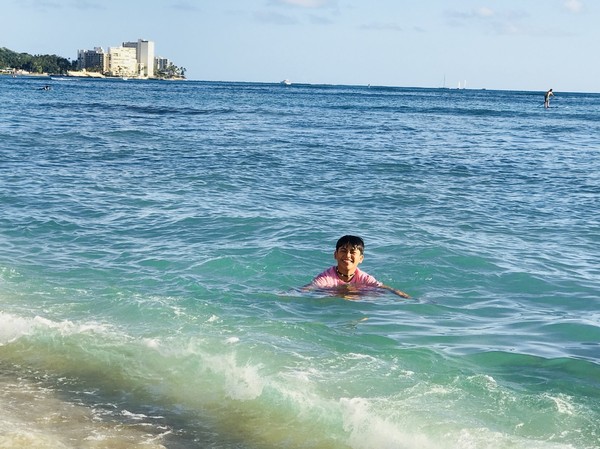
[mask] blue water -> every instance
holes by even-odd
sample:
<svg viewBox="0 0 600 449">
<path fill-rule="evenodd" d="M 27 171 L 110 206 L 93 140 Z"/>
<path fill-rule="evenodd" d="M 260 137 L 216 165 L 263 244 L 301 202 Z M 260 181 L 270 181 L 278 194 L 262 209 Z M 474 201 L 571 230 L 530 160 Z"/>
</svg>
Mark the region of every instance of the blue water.
<svg viewBox="0 0 600 449">
<path fill-rule="evenodd" d="M 19 448 L 347 448 L 358 449 L 501 448 L 588 449 L 600 446 L 600 94 L 557 92 L 548 111 L 543 108 L 543 92 L 525 92 L 233 83 L 1 78 L 0 88 L 0 446 Z M 367 244 L 362 270 L 412 295 L 410 301 L 385 292 L 369 292 L 351 299 L 300 288 L 333 263 L 334 242 L 343 234 L 360 234 Z"/>
</svg>

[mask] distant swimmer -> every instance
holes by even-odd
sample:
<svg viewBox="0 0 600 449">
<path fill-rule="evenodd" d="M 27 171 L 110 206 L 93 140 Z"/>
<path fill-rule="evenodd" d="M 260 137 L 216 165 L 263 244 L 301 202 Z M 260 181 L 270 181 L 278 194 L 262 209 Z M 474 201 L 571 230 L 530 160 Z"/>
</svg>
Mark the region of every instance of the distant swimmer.
<svg viewBox="0 0 600 449">
<path fill-rule="evenodd" d="M 51 86 L 47 85 L 43 86 L 45 87 L 40 88 L 40 90 L 44 90 L 46 91 L 51 90 Z"/>
<path fill-rule="evenodd" d="M 549 108 L 550 106 L 550 97 L 553 96 L 554 96 L 552 88 L 545 93 L 544 106 L 545 108 Z"/>
</svg>

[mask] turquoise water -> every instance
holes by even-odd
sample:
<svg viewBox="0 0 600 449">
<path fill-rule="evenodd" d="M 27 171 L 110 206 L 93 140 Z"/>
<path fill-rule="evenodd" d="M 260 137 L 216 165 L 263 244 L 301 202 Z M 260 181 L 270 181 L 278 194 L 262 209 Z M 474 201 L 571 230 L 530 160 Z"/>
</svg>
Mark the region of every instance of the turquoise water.
<svg viewBox="0 0 600 449">
<path fill-rule="evenodd" d="M 378 448 L 551 448 L 600 448 L 600 95 L 557 92 L 549 110 L 542 108 L 543 92 L 523 92 L 227 83 L 57 79 L 43 92 L 44 80 L 0 78 L 0 407 L 0 447 L 22 448 Z M 366 239 L 364 271 L 414 296 L 408 301 L 387 293 L 369 292 L 353 300 L 322 292 L 303 292 L 300 288 L 332 263 L 336 238 L 351 232 Z"/>
</svg>

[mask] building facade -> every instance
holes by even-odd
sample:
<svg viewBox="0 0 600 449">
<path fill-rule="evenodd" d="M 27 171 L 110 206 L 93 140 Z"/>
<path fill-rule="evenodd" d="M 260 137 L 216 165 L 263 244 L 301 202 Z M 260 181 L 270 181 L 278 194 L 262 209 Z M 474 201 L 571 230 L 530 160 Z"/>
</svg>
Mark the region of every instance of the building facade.
<svg viewBox="0 0 600 449">
<path fill-rule="evenodd" d="M 143 40 L 139 39 L 138 42 L 138 63 L 140 63 L 144 71 L 143 76 L 150 78 L 154 77 L 155 73 L 155 66 L 154 64 L 155 60 L 154 41 Z"/>
<path fill-rule="evenodd" d="M 155 70 L 159 72 L 166 72 L 171 64 L 171 61 L 166 58 L 159 57 L 155 58 Z"/>
<path fill-rule="evenodd" d="M 108 73 L 110 76 L 129 77 L 137 77 L 139 74 L 139 69 L 137 59 L 136 49 L 124 47 L 109 47 L 109 62 Z"/>
<path fill-rule="evenodd" d="M 153 41 L 139 39 L 136 41 L 123 42 L 121 46 L 117 47 L 109 47 L 106 53 L 101 47 L 97 47 L 92 50 L 78 50 L 77 65 L 79 70 L 97 72 L 110 76 L 140 78 L 155 78 L 158 71 L 163 74 L 172 66 L 172 62 L 165 58 L 155 57 L 155 45 Z"/>
<path fill-rule="evenodd" d="M 136 57 L 140 71 L 138 75 L 139 77 L 154 78 L 155 68 L 154 43 L 155 42 L 141 39 L 136 42 L 123 42 L 122 46 L 125 48 L 131 48 L 136 50 Z"/>
<path fill-rule="evenodd" d="M 83 70 L 102 73 L 105 73 L 108 69 L 109 58 L 107 53 L 105 53 L 102 47 L 95 47 L 94 50 L 78 50 L 77 67 L 78 70 Z"/>
</svg>

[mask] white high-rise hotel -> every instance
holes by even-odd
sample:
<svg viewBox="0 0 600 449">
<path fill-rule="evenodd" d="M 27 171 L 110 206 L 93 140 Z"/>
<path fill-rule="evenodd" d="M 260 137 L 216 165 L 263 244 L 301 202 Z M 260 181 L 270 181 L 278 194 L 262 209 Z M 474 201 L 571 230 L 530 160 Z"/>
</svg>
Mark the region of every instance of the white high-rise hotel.
<svg viewBox="0 0 600 449">
<path fill-rule="evenodd" d="M 109 47 L 107 54 L 99 47 L 93 50 L 78 50 L 78 66 L 79 70 L 86 69 L 90 69 L 113 76 L 144 78 L 153 78 L 155 69 L 154 42 L 148 40 L 138 39 L 138 42 L 124 42 L 120 47 Z"/>
<path fill-rule="evenodd" d="M 138 76 L 143 77 L 154 77 L 154 63 L 155 59 L 154 52 L 154 43 L 155 42 L 141 39 L 136 42 L 124 42 L 122 47 L 127 48 L 136 48 L 136 61 L 138 65 Z"/>
</svg>

